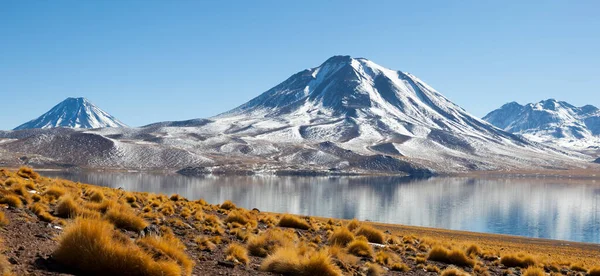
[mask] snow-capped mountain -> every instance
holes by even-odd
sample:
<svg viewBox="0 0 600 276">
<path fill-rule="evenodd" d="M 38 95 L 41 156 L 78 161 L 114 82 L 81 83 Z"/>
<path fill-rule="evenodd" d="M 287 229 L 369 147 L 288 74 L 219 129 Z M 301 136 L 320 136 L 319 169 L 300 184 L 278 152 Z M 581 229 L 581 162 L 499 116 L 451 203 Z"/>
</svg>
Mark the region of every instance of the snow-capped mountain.
<svg viewBox="0 0 600 276">
<path fill-rule="evenodd" d="M 68 98 L 55 106 L 43 115 L 37 118 L 15 128 L 15 130 L 43 128 L 54 128 L 58 127 L 69 128 L 83 128 L 88 129 L 93 128 L 116 127 L 126 127 L 126 125 L 103 110 L 93 104 L 86 99 L 81 98 Z"/>
<path fill-rule="evenodd" d="M 547 143 L 553 143 L 558 145 L 572 148 L 581 149 L 596 146 L 600 146 L 600 110 L 594 106 L 590 105 L 579 107 L 574 106 L 566 102 L 553 99 L 548 99 L 536 103 L 532 103 L 521 105 L 515 102 L 508 103 L 486 115 L 483 119 L 500 128 L 512 133 L 520 134 L 531 140 Z"/>
<path fill-rule="evenodd" d="M 270 172 L 280 174 L 394 173 L 421 174 L 475 170 L 578 168 L 590 165 L 591 157 L 546 146 L 507 132 L 471 115 L 412 74 L 385 68 L 367 59 L 344 56 L 334 56 L 319 66 L 296 73 L 285 81 L 237 108 L 211 118 L 172 122 L 159 122 L 139 128 L 106 128 L 89 130 L 57 129 L 0 133 L 0 151 L 20 153 L 10 160 L 19 159 L 24 152 L 37 162 L 90 167 L 148 169 L 195 167 L 188 172 L 237 173 Z"/>
</svg>

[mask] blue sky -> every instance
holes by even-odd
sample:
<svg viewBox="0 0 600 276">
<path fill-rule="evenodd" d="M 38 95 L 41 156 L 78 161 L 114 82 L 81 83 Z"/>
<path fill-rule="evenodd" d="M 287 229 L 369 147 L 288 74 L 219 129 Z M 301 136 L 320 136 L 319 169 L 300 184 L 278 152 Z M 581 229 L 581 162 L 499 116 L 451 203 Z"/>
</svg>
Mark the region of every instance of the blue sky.
<svg viewBox="0 0 600 276">
<path fill-rule="evenodd" d="M 159 121 L 209 117 L 236 107 L 281 82 L 294 73 L 320 64 L 332 55 L 342 54 L 367 58 L 389 68 L 413 73 L 474 115 L 481 116 L 509 101 L 524 103 L 550 98 L 565 100 L 577 105 L 592 104 L 600 106 L 600 15 L 600 1 L 287 1 L 67 1 L 9 1 L 0 1 L 0 92 L 4 101 L 0 112 L 0 129 L 9 129 L 40 115 L 65 98 L 71 96 L 83 96 L 129 125 L 137 126 Z"/>
</svg>

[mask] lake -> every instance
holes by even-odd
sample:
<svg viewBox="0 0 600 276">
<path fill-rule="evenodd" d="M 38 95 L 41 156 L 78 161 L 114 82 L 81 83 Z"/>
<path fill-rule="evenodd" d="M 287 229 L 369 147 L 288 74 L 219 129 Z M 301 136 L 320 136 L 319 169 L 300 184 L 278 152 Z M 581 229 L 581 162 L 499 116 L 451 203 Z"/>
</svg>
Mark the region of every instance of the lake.
<svg viewBox="0 0 600 276">
<path fill-rule="evenodd" d="M 337 218 L 366 220 L 389 223 L 450 229 L 596 243 L 600 243 L 600 182 L 549 178 L 544 179 L 524 178 L 472 178 L 438 177 L 426 179 L 415 179 L 395 177 L 289 177 L 267 176 L 218 176 L 190 177 L 175 175 L 140 173 L 118 173 L 88 172 L 82 173 L 42 172 L 44 176 L 65 178 L 70 180 L 110 187 L 122 187 L 127 190 L 169 194 L 177 193 L 191 200 L 203 198 L 209 203 L 217 204 L 229 199 L 242 208 L 256 208 L 265 211 Z"/>
</svg>

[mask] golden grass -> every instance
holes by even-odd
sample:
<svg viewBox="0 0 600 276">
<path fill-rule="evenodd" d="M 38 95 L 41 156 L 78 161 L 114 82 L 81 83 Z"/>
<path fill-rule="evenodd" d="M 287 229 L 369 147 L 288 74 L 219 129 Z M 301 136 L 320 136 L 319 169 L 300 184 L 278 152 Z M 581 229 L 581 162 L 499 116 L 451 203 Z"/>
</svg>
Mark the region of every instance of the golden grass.
<svg viewBox="0 0 600 276">
<path fill-rule="evenodd" d="M 10 263 L 4 255 L 0 254 L 0 275 L 3 276 L 11 276 L 13 275 L 11 271 L 11 265 Z"/>
<path fill-rule="evenodd" d="M 225 223 L 238 223 L 242 225 L 244 225 L 248 224 L 252 220 L 247 213 L 240 211 L 234 210 L 236 211 L 231 211 L 228 215 L 225 220 Z"/>
<path fill-rule="evenodd" d="M 254 256 L 262 257 L 266 257 L 269 253 L 273 253 L 277 248 L 289 246 L 292 241 L 290 237 L 286 236 L 284 232 L 278 229 L 270 229 L 260 235 L 249 238 L 247 245 L 250 254 Z"/>
<path fill-rule="evenodd" d="M 281 218 L 278 223 L 278 226 L 298 229 L 307 230 L 311 228 L 311 226 L 305 221 L 295 216 L 288 214 L 284 214 Z"/>
<path fill-rule="evenodd" d="M 354 234 L 346 227 L 338 227 L 338 228 L 334 230 L 332 234 L 330 235 L 328 240 L 330 245 L 336 245 L 345 246 L 349 243 L 355 239 Z"/>
<path fill-rule="evenodd" d="M 235 263 L 241 263 L 245 265 L 249 264 L 248 251 L 244 247 L 238 244 L 234 243 L 229 245 L 226 251 L 226 256 L 227 254 L 226 260 L 231 261 Z"/>
<path fill-rule="evenodd" d="M 4 212 L 0 211 L 0 227 L 3 227 L 9 224 L 9 221 Z"/>
<path fill-rule="evenodd" d="M 137 244 L 144 248 L 148 248 L 148 251 L 153 253 L 153 255 L 155 258 L 159 255 L 158 259 L 171 259 L 176 261 L 183 269 L 185 275 L 191 275 L 194 266 L 194 262 L 188 257 L 184 250 L 183 244 L 173 236 L 165 235 L 163 236 L 147 236 L 138 240 L 137 239 Z"/>
<path fill-rule="evenodd" d="M 361 225 L 359 221 L 355 218 L 349 222 L 346 226 L 350 231 L 353 231 Z"/>
<path fill-rule="evenodd" d="M 359 237 L 351 242 L 347 245 L 347 249 L 350 254 L 361 257 L 371 257 L 373 254 L 373 250 L 369 244 L 367 239 L 363 237 Z"/>
<path fill-rule="evenodd" d="M 182 270 L 176 262 L 165 260 L 154 260 L 151 255 L 147 253 L 128 240 L 116 237 L 118 232 L 114 231 L 112 225 L 106 221 L 81 218 L 77 218 L 73 224 L 69 225 L 61 236 L 57 250 L 53 254 L 53 258 L 61 264 L 78 270 L 82 272 L 97 275 L 105 274 L 125 275 L 178 276 L 182 275 Z"/>
<path fill-rule="evenodd" d="M 39 178 L 39 174 L 29 167 L 21 167 L 16 174 L 24 178 L 31 179 L 37 179 Z"/>
<path fill-rule="evenodd" d="M 298 276 L 311 276 L 315 275 L 332 276 L 342 275 L 341 271 L 337 266 L 333 264 L 330 255 L 324 250 L 316 252 L 315 251 L 301 252 L 305 250 L 293 247 L 283 247 L 285 248 L 280 248 L 266 258 L 261 265 L 261 270 L 280 274 Z"/>
<path fill-rule="evenodd" d="M 4 197 L 0 198 L 0 204 L 6 204 L 11 207 L 16 208 L 21 208 L 23 205 L 23 203 L 19 197 L 14 195 L 5 195 Z"/>
<path fill-rule="evenodd" d="M 215 250 L 216 250 L 217 246 L 211 241 L 209 237 L 204 236 L 202 237 L 196 238 L 195 241 L 197 243 L 199 251 L 207 251 L 211 252 Z"/>
<path fill-rule="evenodd" d="M 100 202 L 104 201 L 105 198 L 104 193 L 101 192 L 103 191 L 95 190 L 91 193 L 90 198 L 90 200 L 94 202 Z"/>
<path fill-rule="evenodd" d="M 479 246 L 475 244 L 472 244 L 468 246 L 466 250 L 466 254 L 469 256 L 477 256 L 481 254 L 482 252 Z"/>
<path fill-rule="evenodd" d="M 545 276 L 545 272 L 542 268 L 536 267 L 529 267 L 524 271 L 522 275 L 525 276 Z"/>
<path fill-rule="evenodd" d="M 575 264 L 571 264 L 570 269 L 574 271 L 583 272 L 587 272 L 587 269 L 582 265 L 584 264 L 578 263 L 573 263 Z"/>
<path fill-rule="evenodd" d="M 369 276 L 377 276 L 381 275 L 385 273 L 384 269 L 382 268 L 378 265 L 374 263 L 367 263 L 366 266 L 366 275 Z"/>
<path fill-rule="evenodd" d="M 508 267 L 517 267 L 526 268 L 532 266 L 533 266 L 537 263 L 535 259 L 531 256 L 523 254 L 510 254 L 508 255 L 502 256 L 500 260 L 500 263 Z"/>
<path fill-rule="evenodd" d="M 456 249 L 449 250 L 443 247 L 439 246 L 434 246 L 430 251 L 427 257 L 428 260 L 437 261 L 449 264 L 452 264 L 460 266 L 467 266 L 472 267 L 475 265 L 475 261 L 470 258 L 466 256 L 464 252 Z"/>
<path fill-rule="evenodd" d="M 442 271 L 440 275 L 443 276 L 469 276 L 469 274 L 461 270 L 454 267 L 449 267 Z"/>
<path fill-rule="evenodd" d="M 54 186 L 50 186 L 48 189 L 47 188 L 43 194 L 57 199 L 67 193 L 66 189 L 57 185 L 52 185 Z"/>
<path fill-rule="evenodd" d="M 68 196 L 60 199 L 55 209 L 55 215 L 62 218 L 67 218 L 76 217 L 80 210 L 79 211 L 80 206 L 75 201 L 72 197 Z"/>
<path fill-rule="evenodd" d="M 121 205 L 121 206 L 109 209 L 105 215 L 105 218 L 119 228 L 127 230 L 134 231 L 138 232 L 145 228 L 148 224 L 144 219 L 139 217 L 127 206 Z"/>
<path fill-rule="evenodd" d="M 55 220 L 56 218 L 51 215 L 48 211 L 48 207 L 45 205 L 40 203 L 36 203 L 32 205 L 28 208 L 42 221 L 47 222 L 51 222 Z"/>
<path fill-rule="evenodd" d="M 383 244 L 384 242 L 384 235 L 382 231 L 375 229 L 375 228 L 368 225 L 363 225 L 356 229 L 355 234 L 358 236 L 362 236 L 366 237 L 368 241 L 374 243 Z"/>
<path fill-rule="evenodd" d="M 237 207 L 232 201 L 228 200 L 227 200 L 220 205 L 220 209 L 229 210 L 236 209 Z"/>
</svg>

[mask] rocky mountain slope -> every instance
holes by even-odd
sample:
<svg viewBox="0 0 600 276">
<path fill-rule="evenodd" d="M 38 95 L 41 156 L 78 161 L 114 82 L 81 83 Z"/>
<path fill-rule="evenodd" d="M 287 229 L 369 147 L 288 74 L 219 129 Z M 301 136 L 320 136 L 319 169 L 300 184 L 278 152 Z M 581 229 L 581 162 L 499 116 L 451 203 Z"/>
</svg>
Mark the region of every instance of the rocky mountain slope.
<svg viewBox="0 0 600 276">
<path fill-rule="evenodd" d="M 349 173 L 401 173 L 416 174 L 473 170 L 524 169 L 551 169 L 587 166 L 589 157 L 552 148 L 527 140 L 499 129 L 471 115 L 412 74 L 388 69 L 366 59 L 346 56 L 334 56 L 317 67 L 301 71 L 273 88 L 237 108 L 211 118 L 186 121 L 157 123 L 139 128 L 107 128 L 91 130 L 49 131 L 17 131 L 0 133 L 0 150 L 21 155 L 11 157 L 44 163 L 53 162 L 57 164 L 87 167 L 157 169 L 176 169 L 188 166 L 198 167 L 195 172 L 229 173 L 272 172 L 282 174 Z"/>
<path fill-rule="evenodd" d="M 67 99 L 58 104 L 44 114 L 37 118 L 15 128 L 15 130 L 42 128 L 55 128 L 59 127 L 68 128 L 89 128 L 122 127 L 127 127 L 126 125 L 117 119 L 93 104 L 84 98 L 67 98 Z"/>
<path fill-rule="evenodd" d="M 533 141 L 553 144 L 574 149 L 583 149 L 598 148 L 600 145 L 600 110 L 594 106 L 590 105 L 579 107 L 574 106 L 566 102 L 549 99 L 536 103 L 532 103 L 521 105 L 515 102 L 508 103 L 486 115 L 483 119 L 500 128 L 511 133 L 520 134 Z"/>
</svg>

